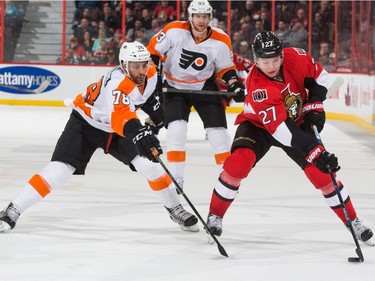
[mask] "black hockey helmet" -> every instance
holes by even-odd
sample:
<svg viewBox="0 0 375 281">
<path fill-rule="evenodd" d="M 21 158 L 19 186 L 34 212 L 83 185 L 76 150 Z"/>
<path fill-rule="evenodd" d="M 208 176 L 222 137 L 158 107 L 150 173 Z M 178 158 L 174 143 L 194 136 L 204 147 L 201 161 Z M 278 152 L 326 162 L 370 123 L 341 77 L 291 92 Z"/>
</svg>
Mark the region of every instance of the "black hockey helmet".
<svg viewBox="0 0 375 281">
<path fill-rule="evenodd" d="M 282 42 L 273 32 L 269 31 L 264 31 L 257 34 L 254 39 L 252 46 L 254 57 L 254 59 L 259 58 L 269 58 L 276 57 L 282 54 Z"/>
</svg>

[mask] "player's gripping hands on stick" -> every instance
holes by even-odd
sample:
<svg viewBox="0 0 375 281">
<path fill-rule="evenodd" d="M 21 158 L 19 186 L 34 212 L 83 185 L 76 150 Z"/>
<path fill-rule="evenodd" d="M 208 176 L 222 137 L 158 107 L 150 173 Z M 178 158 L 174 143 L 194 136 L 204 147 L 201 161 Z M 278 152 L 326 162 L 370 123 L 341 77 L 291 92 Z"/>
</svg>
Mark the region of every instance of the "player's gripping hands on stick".
<svg viewBox="0 0 375 281">
<path fill-rule="evenodd" d="M 306 159 L 309 163 L 313 163 L 318 169 L 324 173 L 329 173 L 328 167 L 330 167 L 331 172 L 336 172 L 340 170 L 340 166 L 338 164 L 338 159 L 335 155 L 330 153 L 326 151 L 322 145 L 315 146 L 308 154 L 306 158 Z"/>
<path fill-rule="evenodd" d="M 322 101 L 317 97 L 312 97 L 312 98 L 305 102 L 303 106 L 302 111 L 305 115 L 304 118 L 304 128 L 306 132 L 311 133 L 313 132 L 312 127 L 314 124 L 317 128 L 319 133 L 323 130 L 326 119 Z"/>
<path fill-rule="evenodd" d="M 163 152 L 159 141 L 155 135 L 153 133 L 150 127 L 148 126 L 143 126 L 138 129 L 138 131 L 136 134 L 133 138 L 133 142 L 136 146 L 139 155 L 147 158 L 152 161 L 156 161 L 152 153 L 152 149 L 154 148 L 157 150 L 158 154 L 162 154 Z"/>
<path fill-rule="evenodd" d="M 244 102 L 245 98 L 245 89 L 244 85 L 240 82 L 236 80 L 236 81 L 231 84 L 228 89 L 229 92 L 233 92 L 237 95 L 232 98 L 237 102 Z"/>
</svg>

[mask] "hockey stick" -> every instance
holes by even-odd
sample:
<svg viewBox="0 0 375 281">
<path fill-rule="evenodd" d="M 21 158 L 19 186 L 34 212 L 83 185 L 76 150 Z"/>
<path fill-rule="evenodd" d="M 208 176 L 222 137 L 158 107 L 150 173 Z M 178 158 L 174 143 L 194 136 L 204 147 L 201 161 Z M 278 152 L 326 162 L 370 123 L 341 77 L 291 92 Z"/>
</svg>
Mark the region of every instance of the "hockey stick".
<svg viewBox="0 0 375 281">
<path fill-rule="evenodd" d="M 216 237 L 211 231 L 204 220 L 203 220 L 201 216 L 187 196 L 177 182 L 161 159 L 156 149 L 152 147 L 152 152 L 157 161 L 158 161 L 175 185 L 177 189 L 184 198 L 201 222 L 208 233 L 216 243 L 218 245 L 218 249 L 221 255 L 228 257 L 228 255 L 225 250 Z"/>
<path fill-rule="evenodd" d="M 22 92 L 32 94 L 39 94 L 43 92 L 49 85 L 51 83 L 47 80 L 44 80 L 39 86 L 38 88 L 34 89 L 29 89 L 21 87 L 19 87 L 11 85 L 0 84 L 0 88 L 6 88 L 19 91 Z"/>
<path fill-rule="evenodd" d="M 341 77 L 337 77 L 328 89 L 327 94 L 327 98 L 331 96 L 336 93 L 343 84 L 344 83 L 344 79 Z"/>
<path fill-rule="evenodd" d="M 192 94 L 211 95 L 227 96 L 230 97 L 236 96 L 236 93 L 232 92 L 219 91 L 201 90 L 184 90 L 172 88 L 162 88 L 162 92 L 165 93 L 175 93 Z"/>
<path fill-rule="evenodd" d="M 340 202 L 341 207 L 343 210 L 347 224 L 346 224 L 348 228 L 349 228 L 356 245 L 356 250 L 355 250 L 358 256 L 359 257 L 349 257 L 348 260 L 350 262 L 362 262 L 364 261 L 364 257 L 359 244 L 358 240 L 355 235 L 351 220 L 350 219 L 345 205 L 340 192 L 337 182 L 333 173 L 330 166 L 327 163 L 327 169 L 329 173 L 334 186 L 335 190 Z M 323 144 L 321 138 L 316 126 L 312 125 L 315 135 L 318 141 L 322 146 Z"/>
</svg>

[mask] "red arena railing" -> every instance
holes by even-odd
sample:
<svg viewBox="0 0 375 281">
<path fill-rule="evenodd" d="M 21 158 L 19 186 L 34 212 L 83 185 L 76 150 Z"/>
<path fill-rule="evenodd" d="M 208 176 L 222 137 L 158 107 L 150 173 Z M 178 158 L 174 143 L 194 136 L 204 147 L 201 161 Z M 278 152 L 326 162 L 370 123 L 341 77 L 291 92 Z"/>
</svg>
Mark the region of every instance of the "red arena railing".
<svg viewBox="0 0 375 281">
<path fill-rule="evenodd" d="M 168 22 L 175 20 L 188 20 L 187 8 L 190 1 L 72 1 L 13 1 L 0 1 L 0 63 L 45 64 L 111 65 L 117 63 L 117 51 L 121 42 L 138 40 L 147 45 L 151 36 L 155 34 Z M 251 43 L 256 33 L 263 30 L 272 30 L 288 46 L 304 48 L 329 71 L 374 74 L 375 70 L 374 56 L 375 52 L 375 1 L 341 1 L 337 0 L 325 1 L 232 1 L 209 1 L 214 9 L 211 25 L 222 29 L 230 35 L 234 51 L 252 60 Z"/>
</svg>

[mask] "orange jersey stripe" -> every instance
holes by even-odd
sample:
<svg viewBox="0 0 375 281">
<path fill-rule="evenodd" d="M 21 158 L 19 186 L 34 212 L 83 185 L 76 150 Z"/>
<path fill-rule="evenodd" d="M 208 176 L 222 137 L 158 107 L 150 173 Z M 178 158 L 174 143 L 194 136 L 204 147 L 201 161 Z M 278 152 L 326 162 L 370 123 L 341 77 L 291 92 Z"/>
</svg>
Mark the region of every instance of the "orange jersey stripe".
<svg viewBox="0 0 375 281">
<path fill-rule="evenodd" d="M 223 164 L 226 159 L 229 155 L 229 152 L 225 152 L 223 153 L 215 154 L 215 158 L 216 164 L 220 165 Z"/>
<path fill-rule="evenodd" d="M 51 190 L 48 184 L 44 179 L 44 178 L 39 175 L 40 174 L 36 174 L 29 180 L 29 184 L 44 198 L 47 194 L 49 194 Z"/>
<path fill-rule="evenodd" d="M 173 76 L 165 71 L 164 72 L 165 76 L 169 79 L 173 81 L 180 82 L 178 83 L 190 84 L 194 84 L 204 82 L 208 80 L 208 79 L 197 80 L 193 82 L 189 82 L 187 81 L 174 78 Z"/>
<path fill-rule="evenodd" d="M 170 162 L 184 162 L 186 159 L 186 151 L 168 151 L 167 154 L 167 160 Z"/>
<path fill-rule="evenodd" d="M 166 174 L 165 174 L 159 178 L 155 180 L 148 180 L 150 186 L 152 190 L 157 191 L 163 190 L 164 189 L 171 185 L 172 181 L 168 175 Z"/>
</svg>

